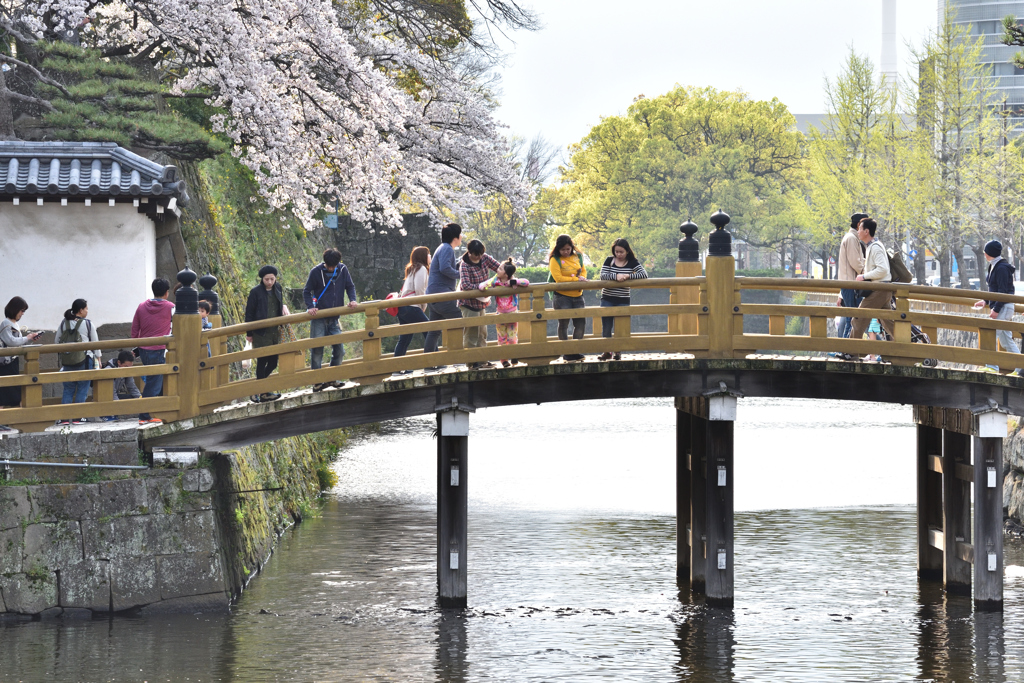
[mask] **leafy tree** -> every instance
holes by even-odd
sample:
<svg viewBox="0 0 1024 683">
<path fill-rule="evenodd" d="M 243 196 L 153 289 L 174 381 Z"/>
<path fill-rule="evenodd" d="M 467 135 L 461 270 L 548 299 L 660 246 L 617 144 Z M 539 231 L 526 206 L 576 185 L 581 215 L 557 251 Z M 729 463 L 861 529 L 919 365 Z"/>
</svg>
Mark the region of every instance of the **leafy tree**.
<svg viewBox="0 0 1024 683">
<path fill-rule="evenodd" d="M 623 116 L 605 117 L 581 142 L 571 147 L 571 162 L 563 169 L 560 193 L 567 208 L 560 220 L 586 244 L 605 250 L 612 240 L 622 235 L 634 243 L 636 252 L 653 264 L 666 264 L 674 259 L 672 247 L 679 239 L 678 224 L 690 217 L 700 221 L 720 207 L 732 215 L 731 232 L 755 246 L 776 246 L 792 232 L 793 224 L 784 216 L 787 203 L 781 198 L 802 182 L 801 153 L 792 115 L 778 100 L 754 101 L 741 92 L 678 86 L 664 95 L 650 99 L 639 97 Z"/>
</svg>

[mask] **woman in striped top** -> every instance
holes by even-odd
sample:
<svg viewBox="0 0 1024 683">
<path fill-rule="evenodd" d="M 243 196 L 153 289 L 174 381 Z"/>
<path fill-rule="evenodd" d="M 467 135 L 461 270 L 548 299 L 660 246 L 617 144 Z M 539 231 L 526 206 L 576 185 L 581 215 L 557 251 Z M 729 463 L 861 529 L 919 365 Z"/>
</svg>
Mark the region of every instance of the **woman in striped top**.
<svg viewBox="0 0 1024 683">
<path fill-rule="evenodd" d="M 614 241 L 612 248 L 612 255 L 605 260 L 600 273 L 600 279 L 618 282 L 634 279 L 646 279 L 648 276 L 643 266 L 636 258 L 627 240 L 622 237 Z M 600 305 L 606 307 L 630 306 L 630 289 L 625 287 L 607 287 L 602 290 Z M 614 325 L 614 317 L 602 317 L 602 336 L 607 338 L 612 336 Z M 605 352 L 599 356 L 599 360 L 621 359 L 621 353 Z"/>
</svg>

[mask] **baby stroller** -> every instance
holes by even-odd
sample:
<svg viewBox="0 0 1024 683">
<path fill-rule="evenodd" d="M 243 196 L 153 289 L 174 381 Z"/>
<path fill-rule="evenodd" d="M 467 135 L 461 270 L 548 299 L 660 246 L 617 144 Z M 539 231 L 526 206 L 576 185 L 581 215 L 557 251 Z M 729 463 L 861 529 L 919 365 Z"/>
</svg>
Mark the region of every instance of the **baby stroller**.
<svg viewBox="0 0 1024 683">
<path fill-rule="evenodd" d="M 931 344 L 932 343 L 929 337 L 921 328 L 916 325 L 911 325 L 911 343 Z M 938 367 L 938 360 L 933 358 L 926 358 L 921 361 L 922 367 Z M 887 341 L 893 341 L 893 337 L 886 332 L 884 326 L 880 326 L 882 331 L 882 337 Z M 896 310 L 896 300 L 893 296 L 890 301 L 890 306 L 891 310 Z"/>
</svg>

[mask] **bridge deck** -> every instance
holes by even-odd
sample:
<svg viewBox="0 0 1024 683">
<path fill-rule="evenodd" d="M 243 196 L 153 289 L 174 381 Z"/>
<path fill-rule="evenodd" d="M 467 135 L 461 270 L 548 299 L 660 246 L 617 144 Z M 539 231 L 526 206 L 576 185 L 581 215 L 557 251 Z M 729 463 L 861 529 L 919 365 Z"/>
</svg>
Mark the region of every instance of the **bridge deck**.
<svg viewBox="0 0 1024 683">
<path fill-rule="evenodd" d="M 869 401 L 966 409 L 992 400 L 1014 414 L 1024 414 L 1024 380 L 992 373 L 876 363 L 856 363 L 821 358 L 754 355 L 741 359 L 698 359 L 682 354 L 645 354 L 620 361 L 569 363 L 480 370 L 424 372 L 369 385 L 350 385 L 317 393 L 306 389 L 288 394 L 273 403 L 238 403 L 192 418 L 145 429 L 144 446 L 194 445 L 217 451 L 312 432 L 434 413 L 439 406 L 451 405 L 452 398 L 476 408 L 575 400 L 644 397 L 698 396 L 722 382 L 742 395 Z"/>
</svg>

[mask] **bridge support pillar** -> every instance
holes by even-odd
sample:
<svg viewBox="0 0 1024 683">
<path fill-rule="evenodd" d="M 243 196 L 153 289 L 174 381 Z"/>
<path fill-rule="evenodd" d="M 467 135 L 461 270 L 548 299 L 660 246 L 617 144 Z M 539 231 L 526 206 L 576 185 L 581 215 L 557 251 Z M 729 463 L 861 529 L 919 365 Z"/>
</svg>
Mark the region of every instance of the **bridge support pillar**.
<svg viewBox="0 0 1024 683">
<path fill-rule="evenodd" d="M 976 610 L 1002 611 L 1003 603 L 1003 517 L 1002 511 L 1003 489 L 1003 439 L 1006 435 L 1006 413 L 993 411 L 979 415 L 977 433 L 974 439 L 974 600 Z"/>
<path fill-rule="evenodd" d="M 917 517 L 918 539 L 918 576 L 920 580 L 939 581 L 943 580 L 943 549 L 933 545 L 934 532 L 943 531 L 943 479 L 941 471 L 934 471 L 933 464 L 936 458 L 941 458 L 943 443 L 943 430 L 929 425 L 917 424 Z"/>
<path fill-rule="evenodd" d="M 706 447 L 707 451 L 705 480 L 706 486 L 706 601 L 708 605 L 731 608 L 734 601 L 734 425 L 736 414 L 737 397 L 726 393 L 709 396 Z"/>
<path fill-rule="evenodd" d="M 971 481 L 961 477 L 963 471 L 971 471 L 971 439 L 969 435 L 943 429 L 942 467 L 943 537 L 944 552 L 943 581 L 947 593 L 971 596 L 971 563 L 962 557 L 961 548 L 971 544 Z"/>
<path fill-rule="evenodd" d="M 707 490 L 706 477 L 708 420 L 702 417 L 690 414 L 690 452 L 689 456 L 690 490 L 689 500 L 690 508 L 689 517 L 690 521 L 689 546 L 690 588 L 692 592 L 703 594 L 706 589 L 707 567 L 706 541 L 707 519 Z"/>
<path fill-rule="evenodd" d="M 691 415 L 677 406 L 676 411 L 676 525 L 677 547 L 677 584 L 689 584 L 691 576 L 691 541 L 690 537 L 691 527 L 690 517 L 691 513 Z"/>
<path fill-rule="evenodd" d="M 439 604 L 441 608 L 465 608 L 467 604 L 467 537 L 468 507 L 467 482 L 469 411 L 456 405 L 437 412 L 437 567 Z"/>
</svg>

